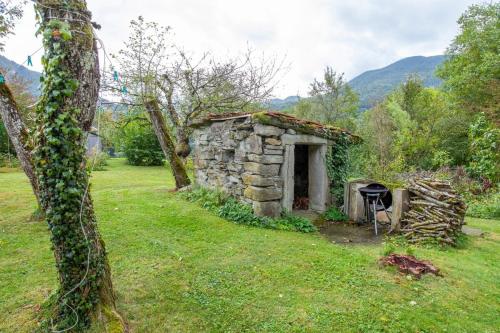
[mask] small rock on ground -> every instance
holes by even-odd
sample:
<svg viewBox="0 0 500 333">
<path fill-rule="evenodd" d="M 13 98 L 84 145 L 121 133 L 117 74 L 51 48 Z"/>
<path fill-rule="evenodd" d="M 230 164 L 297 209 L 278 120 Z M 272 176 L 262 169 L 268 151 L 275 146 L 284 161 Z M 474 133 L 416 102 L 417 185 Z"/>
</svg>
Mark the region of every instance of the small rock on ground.
<svg viewBox="0 0 500 333">
<path fill-rule="evenodd" d="M 482 230 L 475 228 L 469 227 L 464 225 L 462 228 L 462 232 L 467 235 L 470 236 L 476 236 L 480 237 L 484 235 L 484 233 Z"/>
</svg>

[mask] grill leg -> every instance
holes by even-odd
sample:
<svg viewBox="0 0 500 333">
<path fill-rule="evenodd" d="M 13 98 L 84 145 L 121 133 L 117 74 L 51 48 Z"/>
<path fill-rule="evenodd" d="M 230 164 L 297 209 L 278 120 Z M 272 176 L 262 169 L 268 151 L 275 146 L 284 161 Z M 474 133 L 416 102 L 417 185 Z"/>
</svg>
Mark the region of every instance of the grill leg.
<svg viewBox="0 0 500 333">
<path fill-rule="evenodd" d="M 365 202 L 364 206 L 365 210 L 365 215 L 366 223 L 370 223 L 370 207 L 369 202 L 367 198 L 365 198 Z"/>
<path fill-rule="evenodd" d="M 374 201 L 373 204 L 374 221 L 375 231 L 375 235 L 378 235 L 377 220 L 376 213 L 377 215 L 376 205 L 376 201 Z"/>
</svg>

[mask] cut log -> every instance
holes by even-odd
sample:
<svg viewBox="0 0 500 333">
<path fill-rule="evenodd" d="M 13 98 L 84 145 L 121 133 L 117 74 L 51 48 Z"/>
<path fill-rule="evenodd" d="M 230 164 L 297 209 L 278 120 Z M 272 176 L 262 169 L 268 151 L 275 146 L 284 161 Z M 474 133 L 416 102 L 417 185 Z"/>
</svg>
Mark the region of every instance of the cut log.
<svg viewBox="0 0 500 333">
<path fill-rule="evenodd" d="M 401 222 L 403 235 L 412 243 L 418 243 L 431 240 L 437 241 L 443 244 L 447 244 L 454 245 L 464 223 L 464 218 L 466 206 L 463 200 L 456 192 L 449 183 L 431 179 L 413 179 L 409 180 L 410 208 L 405 214 Z"/>
</svg>

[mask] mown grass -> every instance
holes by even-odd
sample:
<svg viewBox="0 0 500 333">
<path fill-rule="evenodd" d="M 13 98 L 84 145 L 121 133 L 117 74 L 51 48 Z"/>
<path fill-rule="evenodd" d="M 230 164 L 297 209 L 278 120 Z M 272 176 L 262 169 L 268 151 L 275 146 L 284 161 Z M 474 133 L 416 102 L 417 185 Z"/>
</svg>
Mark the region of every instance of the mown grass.
<svg viewBox="0 0 500 333">
<path fill-rule="evenodd" d="M 498 332 L 500 325 L 500 288 L 500 221 L 469 219 L 469 225 L 479 227 L 488 232 L 484 238 L 476 237 L 469 240 L 464 248 L 447 250 L 416 248 L 415 255 L 431 260 L 444 272 L 444 278 L 428 276 L 419 281 L 409 280 L 393 271 L 379 268 L 377 261 L 383 251 L 383 245 L 345 246 L 330 243 L 319 235 L 270 230 L 238 225 L 223 220 L 194 204 L 183 201 L 169 190 L 174 183 L 166 168 L 126 166 L 123 160 L 111 160 L 107 171 L 94 172 L 92 192 L 100 228 L 106 243 L 112 268 L 119 309 L 126 317 L 134 332 Z M 0 173 L 0 332 L 32 332 L 37 324 L 35 319 L 38 307 L 56 286 L 56 276 L 46 225 L 27 221 L 35 206 L 27 180 L 22 173 Z"/>
</svg>

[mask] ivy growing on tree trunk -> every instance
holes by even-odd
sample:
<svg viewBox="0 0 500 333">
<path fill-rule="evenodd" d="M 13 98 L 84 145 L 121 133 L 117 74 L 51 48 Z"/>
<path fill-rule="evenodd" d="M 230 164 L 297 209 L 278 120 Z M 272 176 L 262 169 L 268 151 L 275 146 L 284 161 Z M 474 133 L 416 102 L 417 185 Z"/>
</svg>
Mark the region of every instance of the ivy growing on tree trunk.
<svg viewBox="0 0 500 333">
<path fill-rule="evenodd" d="M 40 191 L 40 200 L 45 208 L 60 284 L 59 288 L 48 303 L 49 317 L 42 326 L 45 330 L 60 330 L 81 331 L 102 320 L 108 325 L 126 328 L 115 309 L 115 297 L 112 286 L 110 269 L 103 240 L 98 232 L 88 185 L 88 175 L 85 166 L 85 133 L 79 122 L 90 125 L 94 117 L 99 87 L 99 75 L 97 53 L 89 12 L 84 0 L 57 1 L 53 0 L 39 0 L 36 6 L 45 52 L 42 61 L 44 68 L 42 82 L 43 92 L 37 108 L 37 129 L 34 156 Z"/>
</svg>

